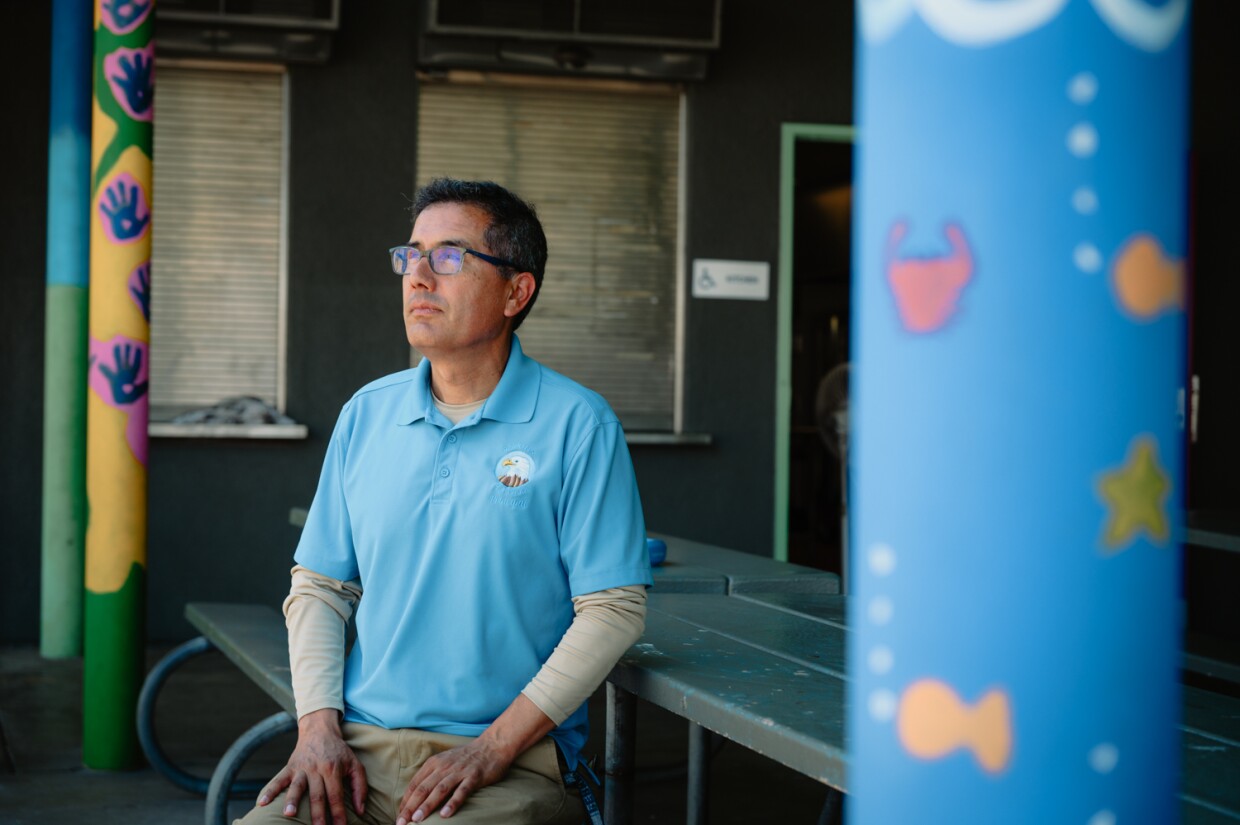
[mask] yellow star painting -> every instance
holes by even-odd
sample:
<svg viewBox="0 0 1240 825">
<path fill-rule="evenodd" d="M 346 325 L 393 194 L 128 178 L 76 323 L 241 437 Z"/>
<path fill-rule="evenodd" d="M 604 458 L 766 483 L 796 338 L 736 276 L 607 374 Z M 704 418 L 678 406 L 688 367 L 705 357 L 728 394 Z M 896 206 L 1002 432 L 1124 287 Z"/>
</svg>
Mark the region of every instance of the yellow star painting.
<svg viewBox="0 0 1240 825">
<path fill-rule="evenodd" d="M 1098 492 L 1107 509 L 1107 517 L 1103 529 L 1102 539 L 1105 554 L 1120 553 L 1143 530 L 1154 543 L 1161 545 L 1167 543 L 1170 533 L 1165 504 L 1171 490 L 1171 482 L 1165 470 L 1159 466 L 1156 441 L 1146 434 L 1133 439 L 1124 464 L 1120 468 L 1103 474 L 1098 483 Z"/>
</svg>

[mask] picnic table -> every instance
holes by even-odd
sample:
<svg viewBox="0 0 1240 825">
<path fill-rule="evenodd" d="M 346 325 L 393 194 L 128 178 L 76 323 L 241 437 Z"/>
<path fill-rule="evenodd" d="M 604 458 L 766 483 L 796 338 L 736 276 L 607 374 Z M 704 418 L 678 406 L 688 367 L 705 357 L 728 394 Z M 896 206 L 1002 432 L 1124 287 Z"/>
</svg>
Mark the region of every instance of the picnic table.
<svg viewBox="0 0 1240 825">
<path fill-rule="evenodd" d="M 1184 515 L 1183 538 L 1188 569 L 1201 568 L 1194 578 L 1201 583 L 1211 576 L 1219 580 L 1234 580 L 1237 562 L 1231 554 L 1240 553 L 1240 510 L 1188 510 Z M 1209 678 L 1240 684 L 1240 644 L 1235 623 L 1223 621 L 1221 626 L 1190 632 L 1185 639 L 1182 665 L 1185 669 Z M 1218 589 L 1213 595 L 1202 592 L 1197 597 L 1225 600 L 1234 587 Z M 1218 619 L 1210 624 L 1219 625 Z"/>
<path fill-rule="evenodd" d="M 667 542 L 667 556 L 663 564 L 653 567 L 654 586 L 652 592 L 739 594 L 761 592 L 840 593 L 840 580 L 836 574 L 800 565 L 775 560 L 771 558 L 655 532 L 650 532 L 649 537 Z"/>
<path fill-rule="evenodd" d="M 1185 519 L 1183 539 L 1186 544 L 1212 548 L 1232 552 L 1240 552 L 1240 512 L 1230 511 L 1212 511 L 1190 510 L 1185 513 Z"/>
<path fill-rule="evenodd" d="M 609 674 L 607 686 L 606 776 L 605 814 L 608 825 L 631 821 L 636 737 L 635 701 L 646 700 L 689 720 L 688 822 L 705 821 L 708 737 L 711 731 L 813 778 L 828 788 L 827 803 L 834 806 L 848 788 L 847 697 L 847 597 L 838 595 L 839 579 L 833 574 L 671 536 L 651 535 L 668 543 L 667 562 L 655 568 L 645 633 Z M 229 794 L 255 792 L 262 783 L 243 784 L 236 780 L 248 757 L 272 737 L 296 727 L 284 619 L 272 605 L 195 603 L 186 606 L 186 617 L 201 635 L 170 652 L 148 675 L 138 705 L 139 738 L 151 764 L 175 785 L 207 796 L 206 825 L 225 822 Z M 217 648 L 276 701 L 282 710 L 258 722 L 229 748 L 208 780 L 183 771 L 162 752 L 154 728 L 154 708 L 162 685 L 183 661 Z M 1190 825 L 1240 820 L 1240 700 L 1184 686 L 1183 691 L 1181 816 Z"/>
<path fill-rule="evenodd" d="M 651 592 L 644 637 L 625 654 L 608 678 L 605 816 L 607 825 L 631 823 L 636 737 L 634 700 L 645 700 L 690 721 L 687 821 L 692 825 L 704 822 L 707 778 L 704 732 L 712 731 L 843 793 L 848 789 L 849 748 L 844 729 L 847 716 L 847 596 L 810 593 L 763 593 L 735 596 L 707 594 L 660 594 Z M 1185 686 L 1183 690 L 1180 797 L 1182 822 L 1195 825 L 1240 819 L 1240 702 L 1231 697 Z"/>
</svg>

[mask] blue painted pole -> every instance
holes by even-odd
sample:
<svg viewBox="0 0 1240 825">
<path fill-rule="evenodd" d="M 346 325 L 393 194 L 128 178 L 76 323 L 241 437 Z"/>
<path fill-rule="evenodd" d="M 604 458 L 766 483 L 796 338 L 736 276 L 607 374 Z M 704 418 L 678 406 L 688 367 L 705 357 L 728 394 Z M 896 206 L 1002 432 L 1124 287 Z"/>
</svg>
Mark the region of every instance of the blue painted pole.
<svg viewBox="0 0 1240 825">
<path fill-rule="evenodd" d="M 1180 515 L 1183 434 L 1176 401 L 1184 386 L 1188 0 L 859 0 L 858 107 L 853 492 L 854 601 L 852 605 L 850 822 L 866 825 L 895 822 L 1115 823 L 1176 821 Z"/>
<path fill-rule="evenodd" d="M 91 0 L 54 0 L 52 16 L 46 275 L 45 365 L 40 652 L 48 658 L 79 656 L 82 651 L 84 555 L 86 520 L 85 460 L 89 239 L 91 96 L 93 40 Z"/>
</svg>

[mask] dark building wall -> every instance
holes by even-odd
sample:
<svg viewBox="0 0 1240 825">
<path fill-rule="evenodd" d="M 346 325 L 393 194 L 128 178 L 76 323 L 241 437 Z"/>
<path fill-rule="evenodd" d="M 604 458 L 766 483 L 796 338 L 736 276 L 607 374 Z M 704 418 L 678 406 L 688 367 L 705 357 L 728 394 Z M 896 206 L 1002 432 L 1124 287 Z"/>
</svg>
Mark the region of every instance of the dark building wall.
<svg viewBox="0 0 1240 825">
<path fill-rule="evenodd" d="M 1230 29 L 1224 17 L 1225 4 L 1195 3 L 1192 10 L 1191 191 L 1190 235 L 1192 290 L 1190 325 L 1191 369 L 1201 379 L 1197 442 L 1188 448 L 1187 505 L 1195 510 L 1240 512 L 1240 425 L 1240 335 L 1234 318 L 1240 306 L 1240 281 L 1235 264 L 1236 197 L 1240 189 L 1240 119 L 1236 115 L 1233 90 L 1240 77 L 1240 57 L 1230 43 Z M 1236 609 L 1236 592 L 1240 577 L 1240 553 L 1188 545 L 1185 549 L 1183 591 L 1186 598 L 1186 624 L 1189 632 L 1229 640 L 1230 651 L 1240 650 L 1240 610 Z"/>
<path fill-rule="evenodd" d="M 412 191 L 416 109 L 413 57 L 415 3 L 353 3 L 344 5 L 342 24 L 328 65 L 290 67 L 290 169 L 288 327 L 288 413 L 311 429 L 307 441 L 153 439 L 149 456 L 148 633 L 152 639 L 176 639 L 190 632 L 181 615 L 187 600 L 260 601 L 278 605 L 284 594 L 298 531 L 289 524 L 289 507 L 307 505 L 312 498 L 326 442 L 340 407 L 360 384 L 408 365 L 408 351 L 401 334 L 399 280 L 385 272 L 383 251 L 408 235 L 407 197 Z M 0 325 L 10 389 L 0 401 L 3 466 L 0 491 L 0 642 L 37 640 L 39 610 L 41 425 L 48 81 L 49 3 L 15 5 L 23 38 L 0 56 L 6 76 L 24 78 L 13 86 L 10 112 L 22 112 L 21 122 L 10 121 L 3 130 L 4 158 L 20 158 L 4 183 L 2 242 L 6 287 L 0 306 Z"/>
<path fill-rule="evenodd" d="M 1234 317 L 1240 305 L 1240 279 L 1236 275 L 1234 237 L 1237 214 L 1236 198 L 1240 188 L 1240 123 L 1234 103 L 1234 86 L 1240 79 L 1240 58 L 1228 41 L 1229 29 L 1223 18 L 1224 4 L 1195 3 L 1192 12 L 1192 93 L 1190 122 L 1192 135 L 1191 182 L 1193 197 L 1190 228 L 1193 286 L 1191 325 L 1192 370 L 1201 378 L 1198 441 L 1188 451 L 1189 473 L 1188 505 L 1197 509 L 1240 510 L 1236 463 L 1240 453 L 1240 386 L 1240 339 Z"/>
<path fill-rule="evenodd" d="M 187 600 L 281 601 L 298 531 L 288 523 L 289 509 L 310 502 L 327 438 L 341 404 L 365 381 L 408 365 L 400 329 L 398 282 L 385 279 L 377 254 L 408 233 L 407 200 L 414 177 L 416 114 L 413 4 L 346 4 L 332 59 L 326 66 L 291 66 L 288 413 L 311 428 L 307 442 L 154 440 L 150 452 L 149 635 L 154 639 L 182 638 L 189 630 L 180 615 Z M 688 194 L 687 257 L 724 257 L 777 263 L 780 124 L 785 121 L 850 122 L 852 21 L 848 4 L 808 4 L 797 26 L 790 27 L 752 0 L 730 3 L 724 16 L 723 49 L 712 57 L 711 79 L 688 89 Z M 687 310 L 686 428 L 715 438 L 706 448 L 636 447 L 633 451 L 651 528 L 769 554 L 772 507 L 775 301 L 766 302 L 690 301 Z M 9 433 L 22 472 L 4 474 L 13 495 L 6 498 L 5 610 L 4 638 L 33 641 L 37 634 L 38 517 L 39 421 L 37 402 L 4 405 L 18 423 Z M 24 329 L 18 385 L 37 395 L 41 382 L 41 325 L 28 321 L 42 305 L 42 243 L 22 249 L 22 290 L 5 331 Z M 41 124 L 46 121 L 46 78 L 28 71 L 35 83 L 24 89 Z M 17 224 L 42 239 L 43 198 L 39 196 Z M 31 157 L 46 152 L 42 126 L 21 132 Z M 33 59 L 46 64 L 46 34 L 30 39 Z M 44 191 L 42 165 L 30 165 L 28 188 Z M 47 32 L 46 14 L 31 14 L 33 29 Z"/>
<path fill-rule="evenodd" d="M 380 252 L 408 233 L 407 196 L 413 188 L 417 102 L 413 62 L 416 3 L 346 3 L 331 63 L 291 67 L 291 138 L 288 410 L 312 432 L 305 442 L 154 440 L 150 456 L 149 635 L 154 639 L 179 639 L 190 632 L 180 616 L 186 601 L 205 599 L 280 603 L 298 531 L 288 523 L 288 508 L 309 504 L 325 445 L 340 406 L 360 384 L 408 364 L 400 327 L 398 282 L 385 278 Z M 778 13 L 756 0 L 727 0 L 724 9 L 723 47 L 711 57 L 710 80 L 688 87 L 686 270 L 694 257 L 769 261 L 776 293 L 780 131 L 782 122 L 851 123 L 854 31 L 851 3 L 797 3 L 795 14 Z M 0 247 L 6 277 L 0 324 L 8 391 L 0 400 L 0 643 L 37 639 L 38 605 L 48 38 L 50 4 L 25 3 L 11 9 L 10 30 L 24 33 L 0 55 L 0 72 L 23 80 L 10 86 L 9 111 L 21 114 L 0 131 L 0 156 L 11 158 L 0 204 Z M 776 305 L 768 302 L 687 300 L 685 429 L 713 435 L 711 447 L 633 447 L 633 452 L 650 528 L 760 553 L 771 551 Z M 1217 47 L 1224 27 L 1196 25 L 1194 144 L 1197 154 L 1196 242 L 1197 300 L 1193 340 L 1203 385 L 1202 440 L 1192 452 L 1193 503 L 1232 506 L 1231 466 L 1240 448 L 1234 426 L 1240 407 L 1232 382 L 1230 314 L 1240 301 L 1228 264 L 1229 196 L 1237 165 L 1226 85 L 1236 77 L 1234 52 Z"/>
<path fill-rule="evenodd" d="M 0 155 L 5 161 L 5 172 L 0 181 L 0 360 L 6 373 L 5 390 L 0 395 L 0 642 L 8 639 L 35 640 L 38 624 L 44 327 L 43 322 L 46 285 L 45 250 L 47 171 L 50 3 L 20 3 L 6 9 L 6 29 L 15 34 L 0 55 L 0 75 L 10 79 L 4 126 L 0 128 Z"/>
<path fill-rule="evenodd" d="M 778 13 L 758 0 L 728 0 L 723 7 L 722 49 L 711 56 L 708 80 L 687 90 L 688 147 L 686 273 L 695 257 L 763 261 L 771 263 L 771 299 L 765 302 L 687 299 L 685 430 L 710 434 L 715 442 L 708 448 L 635 447 L 634 454 L 648 523 L 651 529 L 767 555 L 772 552 L 775 412 L 776 320 L 781 125 L 786 122 L 852 124 L 854 33 L 852 3 L 798 3 L 795 15 Z"/>
<path fill-rule="evenodd" d="M 310 438 L 303 442 L 161 439 L 152 444 L 151 467 L 148 613 L 152 638 L 177 637 L 189 631 L 181 616 L 185 602 L 197 600 L 258 601 L 279 605 L 285 593 L 299 530 L 289 524 L 289 508 L 307 506 L 312 499 L 324 451 L 339 409 L 364 382 L 409 366 L 402 331 L 398 278 L 386 272 L 384 250 L 408 236 L 407 198 L 412 188 L 416 113 L 412 51 L 415 4 L 389 3 L 345 3 L 330 63 L 290 66 L 290 135 L 287 413 L 310 428 Z"/>
</svg>

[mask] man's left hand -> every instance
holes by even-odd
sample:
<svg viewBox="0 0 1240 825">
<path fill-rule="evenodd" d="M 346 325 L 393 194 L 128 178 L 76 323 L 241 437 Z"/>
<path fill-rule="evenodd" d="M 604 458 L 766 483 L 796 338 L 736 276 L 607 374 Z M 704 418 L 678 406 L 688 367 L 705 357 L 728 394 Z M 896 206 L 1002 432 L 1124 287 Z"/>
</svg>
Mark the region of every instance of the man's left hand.
<svg viewBox="0 0 1240 825">
<path fill-rule="evenodd" d="M 458 810 L 472 792 L 496 782 L 504 777 L 514 759 L 480 738 L 460 746 L 444 751 L 429 758 L 413 777 L 402 799 L 396 825 L 422 822 L 438 807 L 442 817 L 449 817 Z"/>
</svg>

